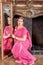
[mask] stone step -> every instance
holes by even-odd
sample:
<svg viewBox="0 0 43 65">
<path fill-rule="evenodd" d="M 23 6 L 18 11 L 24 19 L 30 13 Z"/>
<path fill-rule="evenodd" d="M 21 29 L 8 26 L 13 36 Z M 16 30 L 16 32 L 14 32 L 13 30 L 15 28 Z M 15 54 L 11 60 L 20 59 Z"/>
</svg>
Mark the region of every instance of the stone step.
<svg viewBox="0 0 43 65">
<path fill-rule="evenodd" d="M 40 54 L 38 55 L 43 54 L 43 50 L 31 50 L 31 53 L 34 54 Z"/>
</svg>

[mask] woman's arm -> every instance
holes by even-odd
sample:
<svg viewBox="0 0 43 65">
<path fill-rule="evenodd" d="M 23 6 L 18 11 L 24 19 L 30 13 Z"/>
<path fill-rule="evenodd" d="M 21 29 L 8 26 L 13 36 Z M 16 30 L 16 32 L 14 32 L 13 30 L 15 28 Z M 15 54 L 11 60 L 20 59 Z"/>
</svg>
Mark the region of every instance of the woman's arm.
<svg viewBox="0 0 43 65">
<path fill-rule="evenodd" d="M 25 41 L 27 36 L 28 35 L 25 35 L 21 38 L 17 37 L 13 35 L 12 36 L 12 37 L 20 41 Z"/>
<path fill-rule="evenodd" d="M 5 38 L 5 39 L 11 36 L 10 35 L 9 33 L 6 37 L 4 34 L 3 38 Z"/>
</svg>

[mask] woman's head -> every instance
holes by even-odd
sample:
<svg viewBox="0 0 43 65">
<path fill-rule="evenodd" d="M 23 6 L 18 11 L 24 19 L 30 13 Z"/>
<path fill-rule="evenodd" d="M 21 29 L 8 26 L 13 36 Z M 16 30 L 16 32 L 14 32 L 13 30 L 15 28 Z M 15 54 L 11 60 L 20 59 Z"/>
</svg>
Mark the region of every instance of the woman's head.
<svg viewBox="0 0 43 65">
<path fill-rule="evenodd" d="M 24 22 L 24 18 L 23 17 L 19 17 L 17 20 L 18 26 L 22 26 Z"/>
</svg>

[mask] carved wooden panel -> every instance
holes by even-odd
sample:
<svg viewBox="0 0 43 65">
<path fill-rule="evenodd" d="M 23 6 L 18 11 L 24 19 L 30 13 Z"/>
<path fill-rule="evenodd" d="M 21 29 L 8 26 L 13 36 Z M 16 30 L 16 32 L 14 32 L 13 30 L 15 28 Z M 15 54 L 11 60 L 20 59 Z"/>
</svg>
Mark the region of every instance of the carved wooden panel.
<svg viewBox="0 0 43 65">
<path fill-rule="evenodd" d="M 9 2 L 11 1 L 13 4 L 14 10 L 13 8 L 14 14 L 18 14 L 23 16 L 26 17 L 30 17 L 31 18 L 36 17 L 42 15 L 43 15 L 43 0 L 4 0 L 4 1 Z M 3 1 L 3 0 L 2 0 L 2 1 Z"/>
<path fill-rule="evenodd" d="M 15 3 L 18 4 L 26 4 L 26 0 L 15 0 Z"/>
<path fill-rule="evenodd" d="M 35 1 L 43 1 L 43 0 L 32 0 Z"/>
<path fill-rule="evenodd" d="M 38 1 L 34 0 L 33 1 L 27 0 L 28 1 L 24 0 L 20 3 L 24 2 L 23 1 L 27 2 L 24 4 L 20 4 L 19 1 L 19 0 L 15 2 L 19 2 L 17 3 L 19 4 L 15 3 L 15 5 L 13 5 L 14 9 L 13 12 L 14 10 L 14 14 L 18 14 L 24 16 L 24 17 L 28 17 L 33 18 L 38 16 L 43 15 L 43 1 L 39 1 L 39 0 Z M 20 0 L 20 1 L 21 1 L 22 0 Z"/>
</svg>

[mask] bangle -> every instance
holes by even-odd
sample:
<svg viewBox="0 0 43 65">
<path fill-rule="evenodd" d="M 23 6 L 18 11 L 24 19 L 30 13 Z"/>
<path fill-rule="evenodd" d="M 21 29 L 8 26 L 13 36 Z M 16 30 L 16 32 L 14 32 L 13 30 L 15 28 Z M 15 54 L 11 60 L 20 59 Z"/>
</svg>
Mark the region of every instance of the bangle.
<svg viewBox="0 0 43 65">
<path fill-rule="evenodd" d="M 16 40 L 16 35 L 15 38 Z"/>
<path fill-rule="evenodd" d="M 15 38 L 16 39 L 17 39 L 16 35 Z"/>
</svg>

